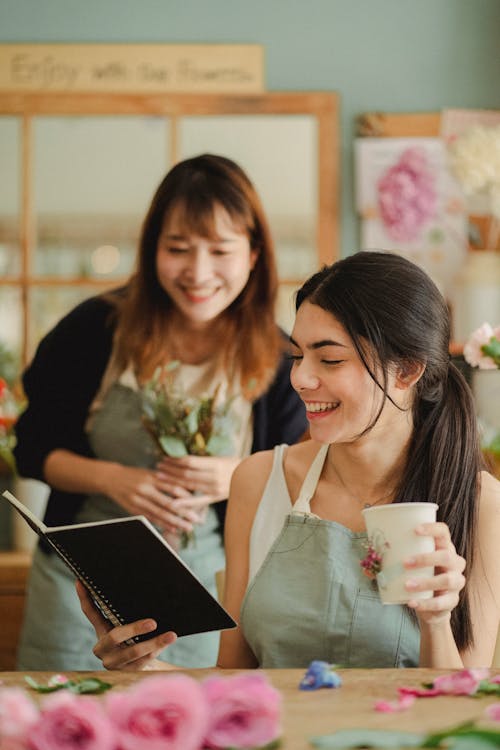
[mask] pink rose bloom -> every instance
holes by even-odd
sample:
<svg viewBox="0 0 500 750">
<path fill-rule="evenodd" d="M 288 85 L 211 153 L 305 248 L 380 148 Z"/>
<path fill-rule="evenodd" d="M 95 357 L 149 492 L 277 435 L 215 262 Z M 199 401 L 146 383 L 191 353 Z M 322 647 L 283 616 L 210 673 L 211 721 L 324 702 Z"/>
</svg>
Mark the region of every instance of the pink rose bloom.
<svg viewBox="0 0 500 750">
<path fill-rule="evenodd" d="M 39 720 L 31 726 L 28 736 L 30 750 L 116 750 L 116 735 L 111 723 L 105 714 L 101 703 L 96 699 L 89 696 L 76 695 L 68 692 L 57 693 L 45 698 Z"/>
<path fill-rule="evenodd" d="M 433 697 L 438 696 L 443 694 L 442 691 L 435 688 L 429 688 L 407 687 L 398 687 L 398 694 L 401 696 L 428 697 Z"/>
<path fill-rule="evenodd" d="M 150 677 L 139 682 L 125 692 L 107 695 L 106 702 L 109 716 L 118 732 L 120 750 L 198 750 L 202 745 L 208 722 L 208 707 L 203 690 L 197 681 L 184 675 Z"/>
<path fill-rule="evenodd" d="M 490 705 L 485 709 L 485 713 L 488 718 L 494 721 L 500 721 L 500 702 L 497 702 Z"/>
<path fill-rule="evenodd" d="M 492 337 L 500 339 L 500 326 L 494 329 L 489 323 L 485 322 L 477 329 L 472 333 L 464 346 L 463 354 L 466 361 L 472 366 L 481 369 L 497 369 L 497 365 L 492 358 L 484 354 L 481 349 L 483 345 L 488 344 Z"/>
<path fill-rule="evenodd" d="M 397 163 L 388 169 L 378 182 L 378 202 L 381 219 L 389 236 L 394 240 L 403 242 L 412 241 L 418 238 L 424 225 L 436 215 L 437 205 L 437 195 L 434 174 L 428 167 L 426 154 L 422 148 L 415 147 L 406 149 L 401 155 Z"/>
<path fill-rule="evenodd" d="M 392 713 L 406 710 L 413 705 L 416 699 L 415 695 L 407 694 L 400 694 L 399 698 L 395 701 L 380 700 L 376 702 L 374 707 L 376 711 L 386 713 Z"/>
<path fill-rule="evenodd" d="M 66 675 L 60 673 L 53 675 L 48 681 L 48 686 L 51 687 L 59 685 L 65 685 L 68 681 L 69 683 L 69 679 Z"/>
<path fill-rule="evenodd" d="M 203 686 L 210 705 L 210 724 L 205 739 L 206 747 L 214 749 L 233 747 L 244 749 L 262 747 L 279 737 L 281 733 L 281 694 L 270 685 L 264 674 L 256 672 L 237 675 L 229 677 L 209 677 L 204 681 Z"/>
<path fill-rule="evenodd" d="M 27 734 L 29 729 L 37 720 L 39 716 L 39 711 L 36 705 L 26 694 L 21 688 L 2 688 L 0 691 L 0 750 L 17 750 L 24 747 Z"/>
<path fill-rule="evenodd" d="M 0 750 L 27 750 L 26 740 L 17 739 L 5 737 L 0 737 Z"/>
<path fill-rule="evenodd" d="M 433 688 L 441 692 L 441 694 L 462 695 L 471 695 L 475 693 L 481 681 L 488 678 L 489 674 L 489 669 L 467 669 L 459 672 L 441 676 L 436 678 L 433 683 Z"/>
</svg>

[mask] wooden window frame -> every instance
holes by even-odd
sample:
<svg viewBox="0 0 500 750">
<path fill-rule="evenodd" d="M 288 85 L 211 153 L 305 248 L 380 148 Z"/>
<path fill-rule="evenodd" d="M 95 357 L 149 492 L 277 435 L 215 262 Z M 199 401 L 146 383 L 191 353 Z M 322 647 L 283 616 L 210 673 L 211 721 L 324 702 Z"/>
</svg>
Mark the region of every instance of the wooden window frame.
<svg viewBox="0 0 500 750">
<path fill-rule="evenodd" d="M 318 194 L 316 244 L 318 267 L 332 262 L 339 256 L 338 186 L 339 182 L 338 135 L 338 95 L 333 92 L 270 92 L 254 95 L 200 94 L 134 94 L 35 92 L 0 93 L 0 116 L 18 116 L 21 120 L 21 183 L 19 236 L 21 260 L 19 275 L 0 278 L 0 286 L 20 289 L 22 312 L 22 326 L 21 365 L 25 365 L 29 356 L 30 324 L 28 309 L 30 289 L 46 286 L 57 287 L 85 286 L 97 290 L 111 286 L 111 281 L 78 277 L 63 278 L 50 276 L 38 276 L 32 273 L 35 244 L 35 221 L 33 203 L 33 153 L 32 122 L 34 117 L 45 116 L 153 115 L 169 117 L 171 135 L 169 149 L 172 164 L 178 160 L 178 146 L 177 125 L 180 118 L 197 115 L 308 115 L 316 118 L 318 137 L 317 160 Z M 281 279 L 285 283 L 293 283 L 295 279 Z M 113 283 L 121 281 L 114 278 Z"/>
</svg>

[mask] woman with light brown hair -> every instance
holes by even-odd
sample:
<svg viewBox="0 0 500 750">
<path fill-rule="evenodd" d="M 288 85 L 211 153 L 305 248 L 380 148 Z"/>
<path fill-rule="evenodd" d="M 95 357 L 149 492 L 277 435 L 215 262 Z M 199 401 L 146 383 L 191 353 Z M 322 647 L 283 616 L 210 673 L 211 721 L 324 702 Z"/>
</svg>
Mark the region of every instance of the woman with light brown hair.
<svg viewBox="0 0 500 750">
<path fill-rule="evenodd" d="M 178 552 L 207 588 L 215 593 L 214 573 L 225 566 L 221 527 L 232 472 L 246 455 L 285 442 L 296 442 L 306 429 L 305 414 L 289 383 L 289 364 L 285 358 L 286 339 L 273 320 L 278 278 L 268 223 L 254 187 L 242 169 L 228 158 L 206 154 L 176 164 L 158 188 L 143 224 L 136 269 L 125 287 L 87 300 L 71 311 L 42 341 L 23 379 L 29 406 L 18 421 L 16 457 L 20 474 L 45 481 L 52 487 L 44 522 L 52 526 L 142 513 L 171 539 L 186 531 L 193 534 L 193 543 Z M 51 552 L 40 544 L 34 556 L 19 655 L 19 669 L 95 669 L 99 663 L 92 655 L 93 630 L 80 611 L 71 576 Z M 233 435 L 233 455 L 158 459 L 154 443 L 142 424 L 139 389 L 157 367 L 176 360 L 175 379 L 189 397 L 216 392 L 220 401 L 229 402 L 240 428 Z M 215 664 L 218 636 L 212 633 L 183 638 L 169 653 L 169 661 L 201 667 Z M 44 618 L 38 616 L 43 602 Z"/>
</svg>

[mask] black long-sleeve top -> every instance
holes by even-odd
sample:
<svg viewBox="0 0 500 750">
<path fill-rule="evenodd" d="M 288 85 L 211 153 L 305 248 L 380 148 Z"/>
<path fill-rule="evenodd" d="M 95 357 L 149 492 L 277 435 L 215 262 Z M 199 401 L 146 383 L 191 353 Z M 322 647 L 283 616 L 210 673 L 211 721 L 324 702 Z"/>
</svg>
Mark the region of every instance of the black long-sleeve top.
<svg viewBox="0 0 500 750">
<path fill-rule="evenodd" d="M 64 449 L 86 457 L 93 457 L 84 427 L 90 406 L 98 390 L 111 354 L 115 324 L 112 304 L 103 297 L 96 296 L 82 302 L 63 318 L 40 342 L 33 360 L 23 374 L 23 385 L 28 401 L 28 406 L 18 419 L 16 426 L 17 444 L 14 453 L 20 475 L 45 481 L 43 470 L 45 459 L 55 449 Z M 290 364 L 283 355 L 270 388 L 253 403 L 253 437 L 252 452 L 269 449 L 280 443 L 295 443 L 307 429 L 304 407 L 290 385 L 289 376 Z M 50 493 L 44 520 L 48 526 L 72 524 L 85 496 L 52 488 Z M 224 515 L 225 503 L 219 503 L 215 506 L 221 521 Z"/>
</svg>

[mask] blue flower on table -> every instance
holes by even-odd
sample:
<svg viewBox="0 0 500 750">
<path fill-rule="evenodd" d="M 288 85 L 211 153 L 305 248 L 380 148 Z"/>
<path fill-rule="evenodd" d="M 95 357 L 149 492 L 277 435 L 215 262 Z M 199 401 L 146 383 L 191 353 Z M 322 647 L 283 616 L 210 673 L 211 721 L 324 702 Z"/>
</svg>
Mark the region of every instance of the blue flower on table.
<svg viewBox="0 0 500 750">
<path fill-rule="evenodd" d="M 314 660 L 310 663 L 306 672 L 299 685 L 299 689 L 304 690 L 315 690 L 323 687 L 330 688 L 336 688 L 341 686 L 342 681 L 339 675 L 333 670 L 332 665 L 327 662 L 319 660 Z"/>
</svg>

